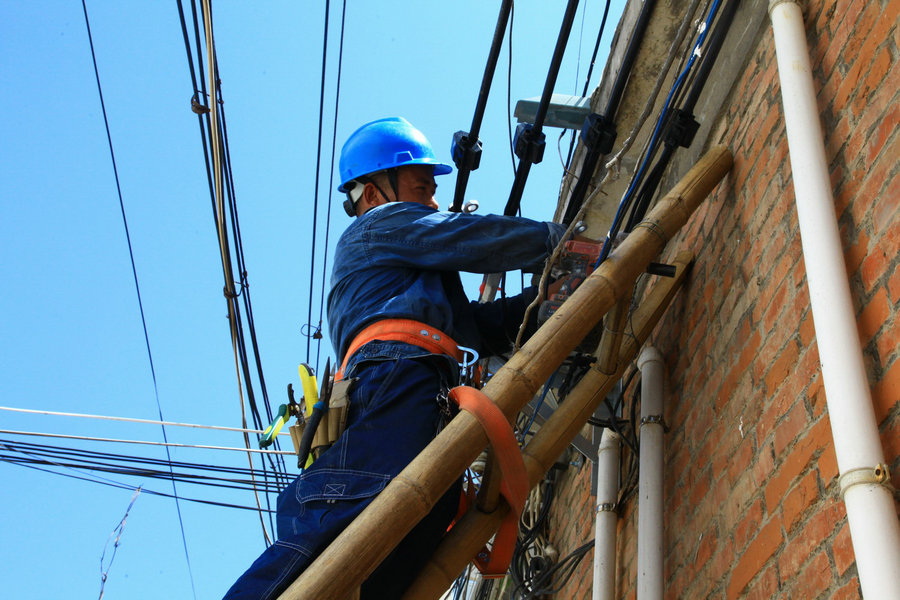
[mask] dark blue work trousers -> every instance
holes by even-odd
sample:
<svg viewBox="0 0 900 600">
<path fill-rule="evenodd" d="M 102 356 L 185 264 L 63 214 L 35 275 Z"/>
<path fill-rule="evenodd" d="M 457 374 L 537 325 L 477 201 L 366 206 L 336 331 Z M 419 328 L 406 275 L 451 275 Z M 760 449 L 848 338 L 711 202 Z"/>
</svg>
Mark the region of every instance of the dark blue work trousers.
<svg viewBox="0 0 900 600">
<path fill-rule="evenodd" d="M 352 391 L 347 428 L 339 440 L 280 493 L 277 508 L 278 538 L 235 583 L 224 597 L 228 600 L 264 600 L 277 598 L 312 562 L 315 558 L 434 437 L 441 427 L 442 413 L 437 399 L 450 383 L 445 357 L 404 358 L 365 362 L 358 365 L 352 375 L 359 378 Z M 425 564 L 457 512 L 461 486 L 457 482 L 438 502 L 434 508 L 404 539 L 362 586 L 362 599 L 384 599 L 399 598 Z"/>
</svg>

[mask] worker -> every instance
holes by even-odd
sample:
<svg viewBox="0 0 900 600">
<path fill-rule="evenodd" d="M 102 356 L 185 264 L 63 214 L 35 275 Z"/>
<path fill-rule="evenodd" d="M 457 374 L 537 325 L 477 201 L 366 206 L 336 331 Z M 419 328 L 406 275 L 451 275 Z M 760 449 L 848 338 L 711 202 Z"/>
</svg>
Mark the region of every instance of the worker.
<svg viewBox="0 0 900 600">
<path fill-rule="evenodd" d="M 483 357 L 508 352 L 535 289 L 488 303 L 469 302 L 464 293 L 458 272 L 491 273 L 518 270 L 538 272 L 564 232 L 563 226 L 516 217 L 440 212 L 435 199 L 435 177 L 451 173 L 451 167 L 438 161 L 426 137 L 403 118 L 388 118 L 367 123 L 353 133 L 343 147 L 339 166 L 345 211 L 356 218 L 338 241 L 328 302 L 331 343 L 345 364 L 337 376 L 353 381 L 346 428 L 341 437 L 279 495 L 277 510 L 278 538 L 227 593 L 226 599 L 276 599 L 315 558 L 438 433 L 454 411 L 447 401 L 447 391 L 458 384 L 463 353 L 475 351 Z M 457 513 L 462 483 L 455 484 L 361 586 L 361 599 L 396 599 L 410 585 Z"/>
</svg>

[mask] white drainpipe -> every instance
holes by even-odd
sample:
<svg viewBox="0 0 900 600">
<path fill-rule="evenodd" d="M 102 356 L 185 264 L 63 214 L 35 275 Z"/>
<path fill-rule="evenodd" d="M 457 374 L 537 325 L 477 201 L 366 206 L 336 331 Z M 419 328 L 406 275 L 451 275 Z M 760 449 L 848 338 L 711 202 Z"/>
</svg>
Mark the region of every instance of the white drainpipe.
<svg viewBox="0 0 900 600">
<path fill-rule="evenodd" d="M 596 496 L 595 540 L 593 570 L 593 600 L 615 600 L 616 535 L 618 518 L 616 510 L 617 506 L 619 464 L 621 439 L 619 435 L 609 429 L 604 429 L 598 449 Z"/>
<path fill-rule="evenodd" d="M 641 351 L 637 363 L 641 373 L 641 421 L 640 434 L 637 569 L 637 600 L 662 600 L 664 571 L 663 552 L 663 498 L 664 428 L 662 416 L 663 409 L 664 361 L 658 350 L 649 346 Z"/>
<path fill-rule="evenodd" d="M 802 12 L 794 1 L 771 0 L 769 10 L 773 29 L 804 259 L 829 414 L 840 475 L 840 486 L 846 508 L 862 591 L 866 600 L 897 599 L 900 579 L 900 528 L 892 494 L 887 485 L 890 475 L 885 463 L 861 351 L 853 305 L 848 284 L 810 66 Z"/>
</svg>

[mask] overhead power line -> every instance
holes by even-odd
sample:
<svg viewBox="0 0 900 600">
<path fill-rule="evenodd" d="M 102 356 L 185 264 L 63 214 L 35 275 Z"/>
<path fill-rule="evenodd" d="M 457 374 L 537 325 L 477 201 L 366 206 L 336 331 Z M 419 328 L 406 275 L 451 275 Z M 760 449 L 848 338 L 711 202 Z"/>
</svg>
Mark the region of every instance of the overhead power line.
<svg viewBox="0 0 900 600">
<path fill-rule="evenodd" d="M 162 413 L 157 381 L 152 355 L 144 311 L 141 298 L 140 289 L 124 204 L 115 158 L 107 114 L 103 98 L 102 89 L 96 57 L 85 0 L 82 0 L 82 4 L 84 17 L 98 91 L 116 184 L 117 191 L 130 258 L 139 307 L 158 411 L 160 421 L 164 420 Z M 194 585 L 184 528 L 183 520 L 177 496 L 177 491 L 173 477 L 172 484 L 178 518 L 191 585 L 193 591 Z M 161 426 L 163 439 L 167 441 L 165 426 Z M 168 445 L 166 449 L 167 458 L 170 460 Z"/>
<path fill-rule="evenodd" d="M 220 426 L 153 420 L 136 418 L 89 414 L 30 409 L 0 406 L 0 410 L 14 412 L 55 416 L 60 416 L 106 420 L 171 426 L 188 427 L 192 428 L 261 434 L 265 431 L 263 430 L 249 429 Z M 287 432 L 281 432 L 281 435 L 287 435 Z"/>
<path fill-rule="evenodd" d="M 0 434 L 32 436 L 89 441 L 120 443 L 128 443 L 140 445 L 149 445 L 182 448 L 189 448 L 244 452 L 245 453 L 255 453 L 261 455 L 294 455 L 295 452 L 279 450 L 265 450 L 261 449 L 193 444 L 186 444 L 167 442 L 158 442 L 142 440 L 133 440 L 64 434 L 2 429 Z"/>
</svg>

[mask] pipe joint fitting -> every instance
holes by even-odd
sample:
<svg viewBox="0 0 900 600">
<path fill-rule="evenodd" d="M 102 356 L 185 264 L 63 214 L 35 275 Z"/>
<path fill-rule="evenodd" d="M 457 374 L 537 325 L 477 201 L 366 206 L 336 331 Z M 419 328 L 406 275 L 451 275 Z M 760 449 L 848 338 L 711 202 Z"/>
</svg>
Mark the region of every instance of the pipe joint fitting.
<svg viewBox="0 0 900 600">
<path fill-rule="evenodd" d="M 768 7 L 768 12 L 770 16 L 775 8 L 779 5 L 787 3 L 792 4 L 796 4 L 799 8 L 800 4 L 797 0 L 770 0 Z"/>
<path fill-rule="evenodd" d="M 878 464 L 874 467 L 864 467 L 850 470 L 840 475 L 839 480 L 841 498 L 844 500 L 847 490 L 856 485 L 865 484 L 870 484 L 883 485 L 890 489 L 890 476 L 887 464 Z"/>
</svg>

